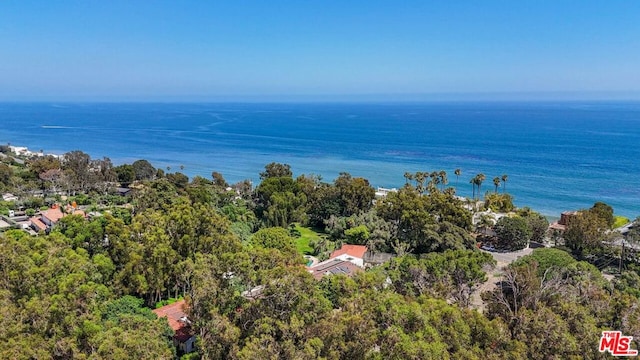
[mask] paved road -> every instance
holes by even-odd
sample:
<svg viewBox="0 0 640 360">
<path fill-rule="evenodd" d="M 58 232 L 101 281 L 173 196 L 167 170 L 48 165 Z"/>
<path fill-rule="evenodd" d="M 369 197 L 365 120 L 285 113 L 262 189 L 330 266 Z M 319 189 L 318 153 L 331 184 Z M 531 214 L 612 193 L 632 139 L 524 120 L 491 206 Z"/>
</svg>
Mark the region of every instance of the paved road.
<svg viewBox="0 0 640 360">
<path fill-rule="evenodd" d="M 534 250 L 530 248 L 527 248 L 522 250 L 511 252 L 492 252 L 481 250 L 482 251 L 489 253 L 493 256 L 497 263 L 497 268 L 500 268 L 509 264 L 514 261 L 520 257 L 528 255 Z"/>
<path fill-rule="evenodd" d="M 12 226 L 10 224 L 1 219 L 0 220 L 0 229 L 8 227 Z"/>
</svg>

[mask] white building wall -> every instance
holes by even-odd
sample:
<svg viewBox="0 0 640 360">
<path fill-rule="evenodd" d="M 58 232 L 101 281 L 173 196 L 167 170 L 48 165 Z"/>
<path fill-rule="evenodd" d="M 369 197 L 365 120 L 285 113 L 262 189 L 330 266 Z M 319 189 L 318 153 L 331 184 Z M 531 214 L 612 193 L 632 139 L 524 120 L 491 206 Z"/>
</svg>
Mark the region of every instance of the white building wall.
<svg viewBox="0 0 640 360">
<path fill-rule="evenodd" d="M 347 254 L 343 254 L 336 257 L 333 259 L 340 259 L 338 260 L 348 261 L 360 267 L 364 267 L 364 262 L 362 258 L 353 257 L 353 256 Z"/>
</svg>

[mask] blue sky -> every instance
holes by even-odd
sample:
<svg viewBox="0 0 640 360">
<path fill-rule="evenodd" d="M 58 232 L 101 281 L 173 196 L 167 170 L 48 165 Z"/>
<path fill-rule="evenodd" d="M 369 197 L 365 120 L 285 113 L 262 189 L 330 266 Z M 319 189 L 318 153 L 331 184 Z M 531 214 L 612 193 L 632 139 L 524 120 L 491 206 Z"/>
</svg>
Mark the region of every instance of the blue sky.
<svg viewBox="0 0 640 360">
<path fill-rule="evenodd" d="M 640 1 L 401 1 L 131 1 L 24 1 L 0 1 L 0 100 L 173 100 L 404 99 L 473 97 L 481 99 L 543 97 L 640 98 Z"/>
</svg>

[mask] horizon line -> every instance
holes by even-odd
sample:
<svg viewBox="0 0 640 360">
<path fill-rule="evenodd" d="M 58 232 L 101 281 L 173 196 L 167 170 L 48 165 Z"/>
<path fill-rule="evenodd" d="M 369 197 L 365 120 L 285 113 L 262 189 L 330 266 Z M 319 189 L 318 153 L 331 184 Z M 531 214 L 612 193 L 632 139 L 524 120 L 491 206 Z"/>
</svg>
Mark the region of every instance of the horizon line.
<svg viewBox="0 0 640 360">
<path fill-rule="evenodd" d="M 473 102 L 558 102 L 591 101 L 595 102 L 610 101 L 640 101 L 640 91 L 546 91 L 544 92 L 453 92 L 431 93 L 383 93 L 361 94 L 242 94 L 216 95 L 170 95 L 142 96 L 138 95 L 72 96 L 16 96 L 0 97 L 0 103 L 43 103 L 52 102 L 75 103 L 414 103 Z"/>
</svg>

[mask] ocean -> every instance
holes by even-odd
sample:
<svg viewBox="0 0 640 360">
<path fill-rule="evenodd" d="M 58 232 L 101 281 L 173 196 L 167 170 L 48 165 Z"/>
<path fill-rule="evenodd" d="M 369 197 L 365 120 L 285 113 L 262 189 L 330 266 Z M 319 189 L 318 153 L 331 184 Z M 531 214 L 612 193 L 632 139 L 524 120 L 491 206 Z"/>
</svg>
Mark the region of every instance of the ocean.
<svg viewBox="0 0 640 360">
<path fill-rule="evenodd" d="M 463 102 L 458 103 L 293 103 L 289 104 L 235 103 L 224 104 L 186 103 L 0 103 L 0 142 L 58 154 L 77 149 L 87 152 L 94 158 L 109 157 L 116 165 L 146 158 L 156 167 L 210 178 L 212 171 L 221 172 L 230 183 L 250 178 L 256 184 L 265 165 L 273 161 L 290 164 L 295 174 L 320 174 L 325 181 L 331 181 L 342 171 L 367 178 L 376 187 L 402 187 L 405 172 L 447 170 L 450 185 L 456 187 L 458 195 L 471 196 L 472 189 L 469 180 L 479 172 L 487 175 L 481 192 L 494 191 L 493 178 L 507 173 L 506 191 L 514 195 L 516 206 L 527 206 L 548 216 L 558 217 L 561 211 L 588 208 L 597 200 L 612 205 L 616 214 L 634 218 L 640 215 L 640 102 Z M 463 171 L 458 180 L 454 174 L 456 167 Z"/>
</svg>

